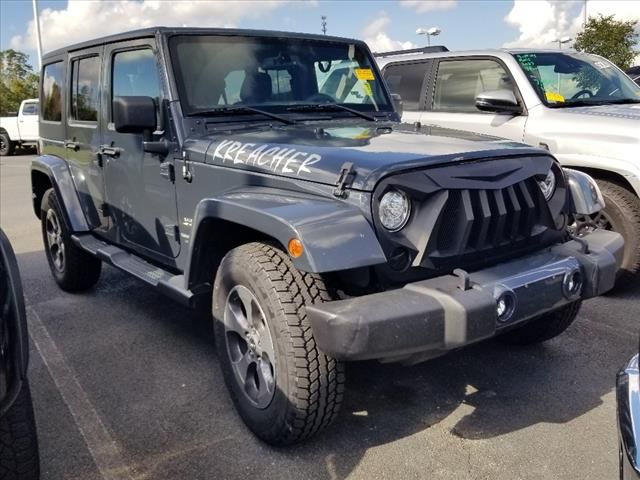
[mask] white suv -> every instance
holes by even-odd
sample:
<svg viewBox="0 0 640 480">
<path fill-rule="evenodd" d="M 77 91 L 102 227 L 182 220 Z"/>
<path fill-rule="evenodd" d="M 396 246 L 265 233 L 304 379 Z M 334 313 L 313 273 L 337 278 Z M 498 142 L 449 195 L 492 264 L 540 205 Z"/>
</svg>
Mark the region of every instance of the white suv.
<svg viewBox="0 0 640 480">
<path fill-rule="evenodd" d="M 580 223 L 581 228 L 602 227 L 620 232 L 625 238 L 624 270 L 634 273 L 640 269 L 640 88 L 617 67 L 602 57 L 566 50 L 491 50 L 450 52 L 440 46 L 436 52 L 423 49 L 377 55 L 378 64 L 391 91 L 402 97 L 404 108 L 403 121 L 421 123 L 491 135 L 546 148 L 565 166 L 585 171 L 597 179 L 605 199 L 606 207 L 601 213 Z"/>
</svg>

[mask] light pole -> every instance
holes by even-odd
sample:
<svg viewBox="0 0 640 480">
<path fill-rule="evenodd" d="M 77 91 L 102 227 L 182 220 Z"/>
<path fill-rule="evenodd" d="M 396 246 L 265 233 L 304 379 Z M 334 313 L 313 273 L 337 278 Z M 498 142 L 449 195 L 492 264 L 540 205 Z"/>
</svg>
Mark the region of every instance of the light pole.
<svg viewBox="0 0 640 480">
<path fill-rule="evenodd" d="M 34 24 L 36 33 L 37 41 L 37 51 L 38 55 L 39 69 L 41 69 L 42 65 L 42 45 L 40 28 L 39 15 L 39 11 L 37 3 L 37 0 L 32 0 L 32 4 L 34 17 Z"/>
<path fill-rule="evenodd" d="M 428 46 L 430 46 L 430 39 L 432 36 L 436 36 L 440 34 L 442 29 L 435 27 L 428 28 L 430 29 L 418 28 L 416 31 L 416 35 L 426 35 L 428 43 Z"/>
<path fill-rule="evenodd" d="M 573 40 L 572 37 L 566 36 L 565 37 L 557 38 L 552 41 L 554 43 L 558 42 L 558 48 L 561 49 L 562 49 L 562 45 L 568 43 Z"/>
</svg>

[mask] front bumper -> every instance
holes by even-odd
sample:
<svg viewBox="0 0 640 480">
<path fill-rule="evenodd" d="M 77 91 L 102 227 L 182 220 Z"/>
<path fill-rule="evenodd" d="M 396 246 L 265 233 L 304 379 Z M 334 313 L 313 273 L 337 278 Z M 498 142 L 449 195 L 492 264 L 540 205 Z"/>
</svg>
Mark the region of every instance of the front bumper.
<svg viewBox="0 0 640 480">
<path fill-rule="evenodd" d="M 635 355 L 627 365 L 617 376 L 617 411 L 618 421 L 620 464 L 620 480 L 640 479 L 640 453 L 638 449 L 638 442 L 640 438 L 640 387 L 639 362 L 638 355 Z"/>
<path fill-rule="evenodd" d="M 450 275 L 409 284 L 399 289 L 353 298 L 308 306 L 307 311 L 318 347 L 327 354 L 342 360 L 379 359 L 389 361 L 417 362 L 440 355 L 450 350 L 491 337 L 512 326 L 576 301 L 600 295 L 613 287 L 623 251 L 623 241 L 619 234 L 597 229 L 582 239 L 589 246 L 586 253 L 584 243 L 573 240 L 515 260 L 469 274 L 463 282 L 460 276 Z M 505 292 L 514 305 L 507 321 L 498 318 L 497 301 Z M 573 295 L 568 294 L 565 279 L 579 271 L 583 282 L 582 288 Z"/>
</svg>

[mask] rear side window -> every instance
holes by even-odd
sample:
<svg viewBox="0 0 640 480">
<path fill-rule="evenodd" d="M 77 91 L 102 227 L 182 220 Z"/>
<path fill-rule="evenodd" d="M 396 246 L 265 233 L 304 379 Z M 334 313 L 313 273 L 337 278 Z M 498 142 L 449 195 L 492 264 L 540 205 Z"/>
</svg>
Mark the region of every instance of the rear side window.
<svg viewBox="0 0 640 480">
<path fill-rule="evenodd" d="M 30 102 L 32 103 L 26 103 L 23 108 L 22 114 L 25 115 L 38 115 L 38 104 L 34 102 Z"/>
<path fill-rule="evenodd" d="M 83 121 L 97 122 L 99 103 L 99 84 L 100 58 L 96 56 L 75 60 L 72 62 L 71 107 L 71 119 Z"/>
<path fill-rule="evenodd" d="M 421 63 L 411 63 L 391 65 L 386 68 L 383 74 L 387 84 L 392 93 L 400 95 L 403 101 L 403 109 L 409 111 L 414 111 L 420 109 L 420 96 L 428 64 L 423 62 Z"/>
<path fill-rule="evenodd" d="M 475 104 L 475 97 L 479 94 L 487 91 L 507 89 L 513 91 L 513 84 L 507 72 L 497 61 L 485 59 L 475 59 L 473 60 L 457 60 L 440 62 L 436 79 L 433 110 L 438 111 L 480 113 Z"/>
<path fill-rule="evenodd" d="M 52 64 L 46 65 L 43 70 L 42 88 L 41 97 L 43 105 L 42 120 L 61 122 L 62 91 L 63 79 L 63 62 L 58 62 Z"/>
</svg>

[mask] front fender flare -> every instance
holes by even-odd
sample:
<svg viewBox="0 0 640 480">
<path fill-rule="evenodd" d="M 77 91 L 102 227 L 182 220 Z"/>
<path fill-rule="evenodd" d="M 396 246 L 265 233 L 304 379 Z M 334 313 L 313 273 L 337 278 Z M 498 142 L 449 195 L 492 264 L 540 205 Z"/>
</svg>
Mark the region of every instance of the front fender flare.
<svg viewBox="0 0 640 480">
<path fill-rule="evenodd" d="M 63 212 L 70 228 L 74 232 L 81 232 L 90 230 L 82 209 L 71 173 L 65 161 L 58 157 L 50 155 L 42 155 L 33 160 L 31 166 L 31 172 L 37 171 L 46 175 L 55 191 L 58 198 L 62 204 Z M 34 198 L 34 211 L 37 216 L 40 205 L 36 205 L 35 196 Z"/>
<path fill-rule="evenodd" d="M 248 227 L 276 239 L 285 248 L 291 238 L 299 238 L 304 246 L 304 254 L 293 261 L 296 268 L 308 272 L 321 273 L 362 267 L 386 262 L 386 258 L 373 229 L 357 207 L 342 201 L 310 195 L 267 188 L 256 188 L 237 190 L 215 198 L 204 199 L 199 202 L 193 220 L 194 224 L 190 253 L 189 272 L 185 272 L 188 280 L 195 269 L 193 251 L 198 247 L 197 242 L 207 240 L 198 238 L 198 230 L 203 221 L 208 218 L 220 219 Z"/>
</svg>

